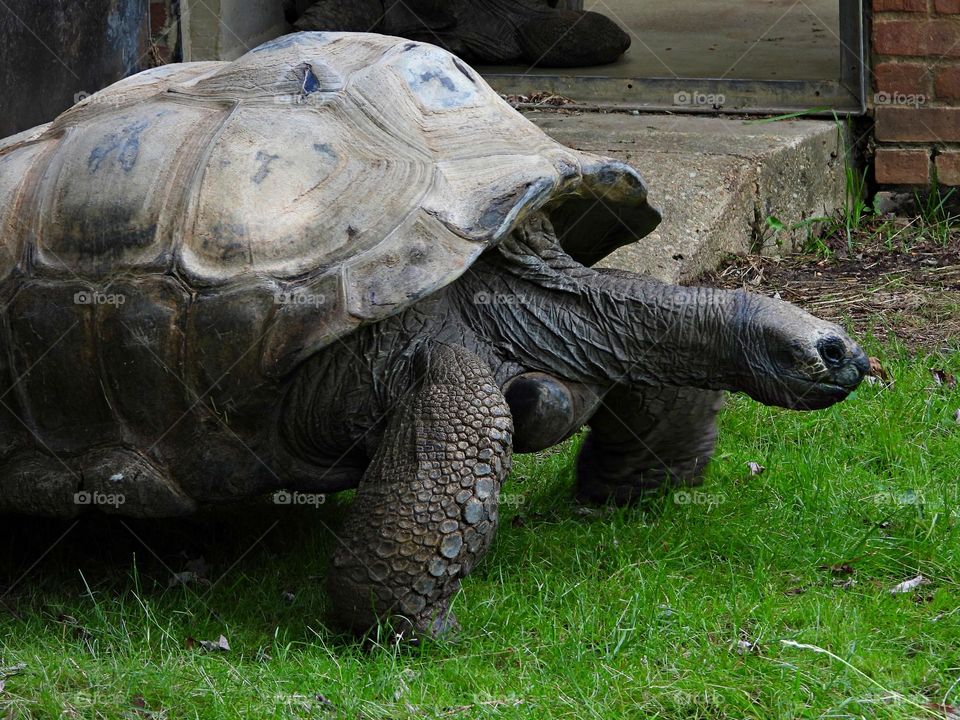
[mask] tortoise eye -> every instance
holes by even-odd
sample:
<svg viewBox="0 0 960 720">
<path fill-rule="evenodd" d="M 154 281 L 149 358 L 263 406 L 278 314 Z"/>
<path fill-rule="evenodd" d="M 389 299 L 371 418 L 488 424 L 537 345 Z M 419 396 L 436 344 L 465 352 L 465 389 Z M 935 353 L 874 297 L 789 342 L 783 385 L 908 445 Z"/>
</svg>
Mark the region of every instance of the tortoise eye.
<svg viewBox="0 0 960 720">
<path fill-rule="evenodd" d="M 821 342 L 818 347 L 819 352 L 824 361 L 830 366 L 836 366 L 842 364 L 846 357 L 846 349 L 843 343 L 836 338 L 827 340 Z"/>
</svg>

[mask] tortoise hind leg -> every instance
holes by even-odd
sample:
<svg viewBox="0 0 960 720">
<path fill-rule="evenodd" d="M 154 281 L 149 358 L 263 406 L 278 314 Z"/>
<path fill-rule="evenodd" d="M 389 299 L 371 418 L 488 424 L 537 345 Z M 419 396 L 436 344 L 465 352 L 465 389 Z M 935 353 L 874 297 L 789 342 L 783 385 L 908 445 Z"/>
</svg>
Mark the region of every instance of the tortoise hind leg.
<svg viewBox="0 0 960 720">
<path fill-rule="evenodd" d="M 308 8 L 293 24 L 295 30 L 302 31 L 382 32 L 384 15 L 384 6 L 382 0 L 352 0 L 348 3 L 341 0 L 320 0 Z"/>
<path fill-rule="evenodd" d="M 713 453 L 717 436 L 716 419 L 724 399 L 723 393 L 687 387 L 662 386 L 630 391 L 613 388 L 589 422 L 591 429 L 581 449 L 577 462 L 576 496 L 581 502 L 626 504 L 654 496 L 671 487 L 700 484 L 703 472 Z"/>
<path fill-rule="evenodd" d="M 518 29 L 519 40 L 524 54 L 524 61 L 534 66 L 551 67 L 570 67 L 606 64 L 614 62 L 632 45 L 630 35 L 623 31 L 617 23 L 603 15 L 589 11 L 557 10 L 546 16 L 539 13 L 527 22 L 521 24 Z"/>
<path fill-rule="evenodd" d="M 339 540 L 328 582 L 335 621 L 360 632 L 368 630 L 379 621 L 391 621 L 396 629 L 435 637 L 456 625 L 448 606 L 461 581 L 489 548 L 498 523 L 497 504 L 500 484 L 510 469 L 512 425 L 508 408 L 487 366 L 470 352 L 460 347 L 434 346 L 421 352 L 415 373 L 424 379 L 410 390 L 392 414 L 381 442 L 363 478 Z"/>
</svg>

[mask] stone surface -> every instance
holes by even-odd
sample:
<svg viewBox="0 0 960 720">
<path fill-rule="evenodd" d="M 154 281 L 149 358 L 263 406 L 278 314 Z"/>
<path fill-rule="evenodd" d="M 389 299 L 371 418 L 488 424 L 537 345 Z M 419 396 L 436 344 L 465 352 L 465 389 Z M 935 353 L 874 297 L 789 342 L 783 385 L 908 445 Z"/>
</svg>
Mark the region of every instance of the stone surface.
<svg viewBox="0 0 960 720">
<path fill-rule="evenodd" d="M 559 141 L 574 148 L 607 154 L 637 166 L 649 185 L 651 201 L 663 209 L 664 221 L 655 233 L 607 258 L 601 265 L 645 272 L 669 281 L 688 280 L 717 264 L 724 254 L 762 247 L 768 253 L 791 250 L 806 237 L 805 228 L 772 232 L 765 221 L 768 216 L 775 216 L 788 228 L 810 218 L 829 214 L 843 203 L 844 173 L 840 135 L 833 121 L 803 120 L 758 123 L 718 117 L 581 113 L 583 114 L 528 113 L 528 117 Z"/>
</svg>

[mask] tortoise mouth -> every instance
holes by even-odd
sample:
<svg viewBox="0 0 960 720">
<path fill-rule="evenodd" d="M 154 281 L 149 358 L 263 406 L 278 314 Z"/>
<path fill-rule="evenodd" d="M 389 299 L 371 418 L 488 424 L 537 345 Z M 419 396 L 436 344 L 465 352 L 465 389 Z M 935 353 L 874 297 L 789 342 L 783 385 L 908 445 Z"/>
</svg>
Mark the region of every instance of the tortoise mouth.
<svg viewBox="0 0 960 720">
<path fill-rule="evenodd" d="M 788 377 L 788 386 L 793 397 L 787 406 L 792 409 L 803 410 L 817 410 L 829 407 L 844 400 L 855 390 L 859 383 L 852 386 L 842 385 L 837 383 L 823 381 L 813 382 L 797 377 Z"/>
</svg>

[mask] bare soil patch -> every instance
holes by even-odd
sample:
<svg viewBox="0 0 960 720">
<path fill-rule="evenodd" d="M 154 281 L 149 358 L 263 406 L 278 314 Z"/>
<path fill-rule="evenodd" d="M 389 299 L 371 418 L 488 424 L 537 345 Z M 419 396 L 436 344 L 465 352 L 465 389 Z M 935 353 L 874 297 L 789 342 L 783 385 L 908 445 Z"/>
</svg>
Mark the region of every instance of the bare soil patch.
<svg viewBox="0 0 960 720">
<path fill-rule="evenodd" d="M 881 227 L 859 231 L 850 249 L 845 240 L 836 236 L 825 241 L 826 250 L 778 258 L 755 255 L 730 257 L 719 269 L 701 276 L 698 284 L 727 288 L 741 288 L 770 295 L 778 293 L 782 299 L 792 302 L 821 317 L 850 324 L 858 335 L 872 334 L 880 339 L 897 338 L 913 351 L 950 351 L 960 349 L 960 232 L 951 233 L 948 240 L 927 238 L 915 230 L 915 223 L 906 218 L 896 218 Z"/>
</svg>

